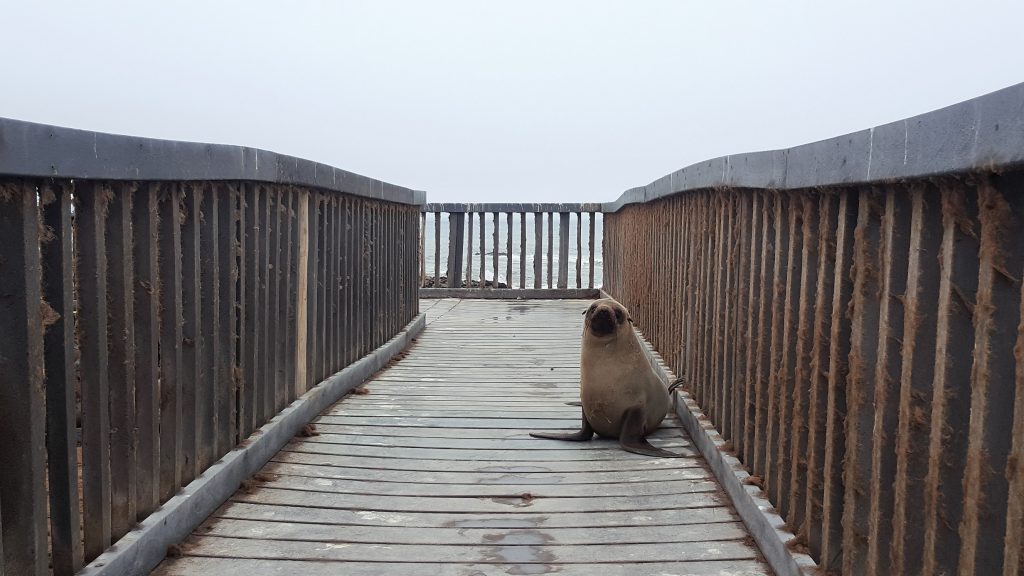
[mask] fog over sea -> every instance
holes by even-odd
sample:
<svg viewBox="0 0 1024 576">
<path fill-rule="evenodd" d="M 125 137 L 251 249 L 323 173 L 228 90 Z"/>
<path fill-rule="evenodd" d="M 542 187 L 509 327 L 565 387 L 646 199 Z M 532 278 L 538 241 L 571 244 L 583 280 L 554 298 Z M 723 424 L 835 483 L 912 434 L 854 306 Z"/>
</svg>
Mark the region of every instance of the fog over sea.
<svg viewBox="0 0 1024 576">
<path fill-rule="evenodd" d="M 589 245 L 590 219 L 588 214 L 583 214 L 579 237 L 581 250 L 577 252 L 577 214 L 570 214 L 569 226 L 568 277 L 568 288 L 576 288 L 576 264 L 579 257 L 581 272 L 580 287 L 588 287 L 590 267 L 589 260 L 590 250 Z M 508 239 L 507 214 L 501 213 L 499 217 L 499 244 L 498 281 L 516 289 L 520 286 L 521 234 L 521 214 L 513 214 L 512 237 L 512 274 L 511 283 L 506 277 L 508 257 Z M 436 235 L 435 218 L 440 215 L 440 276 L 448 277 L 449 214 L 428 213 L 426 217 L 424 250 L 425 274 L 428 279 L 434 276 L 436 251 L 435 247 Z M 525 288 L 534 288 L 535 231 L 533 214 L 526 214 Z M 603 218 L 601 214 L 596 214 L 594 228 L 594 287 L 602 286 L 602 254 Z M 487 212 L 484 219 L 485 259 L 485 279 L 492 282 L 495 276 L 493 264 L 493 215 Z M 480 214 L 473 213 L 471 276 L 473 280 L 480 280 Z M 557 285 L 559 258 L 559 215 L 555 214 L 553 220 L 552 283 Z M 543 225 L 542 288 L 548 288 L 548 218 L 545 213 Z M 462 273 L 464 286 L 466 282 L 467 256 L 469 252 L 469 217 L 466 217 L 463 251 Z"/>
</svg>

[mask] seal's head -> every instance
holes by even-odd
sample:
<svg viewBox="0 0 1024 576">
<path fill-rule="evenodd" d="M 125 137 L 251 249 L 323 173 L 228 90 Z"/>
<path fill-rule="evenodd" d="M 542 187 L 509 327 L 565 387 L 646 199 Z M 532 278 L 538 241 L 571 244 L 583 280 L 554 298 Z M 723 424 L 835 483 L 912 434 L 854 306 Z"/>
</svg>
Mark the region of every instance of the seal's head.
<svg viewBox="0 0 1024 576">
<path fill-rule="evenodd" d="M 584 313 L 585 317 L 585 333 L 601 338 L 613 336 L 623 329 L 628 329 L 632 321 L 626 308 L 614 299 L 606 298 L 595 301 Z"/>
</svg>

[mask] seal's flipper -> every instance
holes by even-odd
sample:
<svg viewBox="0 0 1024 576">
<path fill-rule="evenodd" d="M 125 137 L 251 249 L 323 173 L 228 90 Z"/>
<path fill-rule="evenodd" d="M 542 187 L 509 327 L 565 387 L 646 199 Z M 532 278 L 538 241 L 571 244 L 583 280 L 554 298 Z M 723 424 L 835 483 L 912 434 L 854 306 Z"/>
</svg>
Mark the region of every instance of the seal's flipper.
<svg viewBox="0 0 1024 576">
<path fill-rule="evenodd" d="M 582 414 L 582 423 L 581 430 L 573 433 L 536 432 L 530 432 L 530 436 L 537 438 L 552 439 L 571 441 L 588 441 L 592 439 L 594 432 L 585 415 L 586 414 Z"/>
<path fill-rule="evenodd" d="M 679 387 L 686 383 L 686 378 L 681 376 L 674 381 L 668 388 L 668 393 L 671 394 Z"/>
<path fill-rule="evenodd" d="M 655 457 L 669 457 L 674 458 L 685 457 L 681 454 L 677 454 L 653 446 L 644 438 L 643 429 L 646 418 L 641 407 L 637 406 L 627 409 L 623 416 L 622 427 L 619 435 L 620 445 L 623 450 L 638 454 Z"/>
<path fill-rule="evenodd" d="M 566 405 L 573 406 L 577 406 L 581 407 L 582 406 L 582 402 L 578 401 L 574 401 L 572 402 L 565 402 Z"/>
</svg>

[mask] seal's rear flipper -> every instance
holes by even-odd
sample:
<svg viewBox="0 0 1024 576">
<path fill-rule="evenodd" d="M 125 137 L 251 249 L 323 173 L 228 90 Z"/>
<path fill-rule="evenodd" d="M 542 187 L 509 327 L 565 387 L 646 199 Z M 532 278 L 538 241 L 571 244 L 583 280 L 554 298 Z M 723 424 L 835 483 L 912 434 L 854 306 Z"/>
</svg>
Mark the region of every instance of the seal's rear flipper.
<svg viewBox="0 0 1024 576">
<path fill-rule="evenodd" d="M 668 393 L 671 394 L 679 387 L 685 384 L 686 378 L 681 376 L 674 381 L 668 388 Z"/>
<path fill-rule="evenodd" d="M 642 407 L 634 407 L 627 410 L 623 416 L 622 428 L 619 435 L 620 445 L 623 450 L 638 454 L 655 457 L 669 457 L 674 458 L 685 457 L 681 454 L 677 454 L 653 446 L 643 437 L 643 427 L 646 420 Z"/>
<path fill-rule="evenodd" d="M 581 407 L 582 405 L 583 404 L 579 401 L 574 401 L 572 402 L 565 402 L 566 405 L 573 406 L 577 406 Z"/>
<path fill-rule="evenodd" d="M 588 441 L 592 439 L 594 432 L 584 414 L 582 417 L 582 423 L 581 430 L 573 433 L 534 432 L 530 432 L 530 436 L 537 438 L 552 439 L 572 441 Z"/>
</svg>

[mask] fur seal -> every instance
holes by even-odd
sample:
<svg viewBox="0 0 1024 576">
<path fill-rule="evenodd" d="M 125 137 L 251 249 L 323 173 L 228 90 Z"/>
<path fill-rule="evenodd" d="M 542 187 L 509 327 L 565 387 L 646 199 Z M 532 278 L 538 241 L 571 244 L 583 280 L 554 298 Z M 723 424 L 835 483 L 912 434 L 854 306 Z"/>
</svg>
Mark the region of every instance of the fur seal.
<svg viewBox="0 0 1024 576">
<path fill-rule="evenodd" d="M 606 298 L 595 301 L 586 311 L 582 341 L 580 395 L 582 410 L 582 428 L 576 433 L 530 432 L 532 437 L 576 441 L 589 441 L 596 432 L 601 437 L 618 438 L 622 449 L 639 454 L 658 457 L 679 457 L 683 456 L 652 446 L 644 436 L 657 429 L 670 408 L 670 391 L 682 382 L 676 381 L 668 390 L 652 367 L 632 327 L 632 321 L 626 308 L 614 299 Z"/>
</svg>

